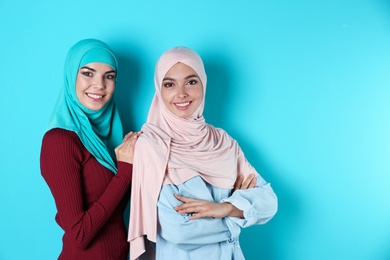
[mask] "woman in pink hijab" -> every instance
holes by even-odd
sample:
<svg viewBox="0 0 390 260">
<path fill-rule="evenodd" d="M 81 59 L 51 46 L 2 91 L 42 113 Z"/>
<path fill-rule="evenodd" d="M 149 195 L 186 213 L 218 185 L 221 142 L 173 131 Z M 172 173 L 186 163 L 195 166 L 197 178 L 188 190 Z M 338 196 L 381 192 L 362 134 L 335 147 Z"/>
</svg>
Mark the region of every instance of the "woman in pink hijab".
<svg viewBox="0 0 390 260">
<path fill-rule="evenodd" d="M 147 240 L 156 243 L 156 259 L 244 259 L 239 243 L 240 228 L 268 222 L 277 212 L 277 197 L 270 186 L 247 161 L 237 142 L 222 129 L 207 124 L 203 115 L 207 79 L 202 60 L 197 53 L 187 47 L 175 47 L 165 52 L 157 62 L 155 73 L 155 86 L 156 92 L 151 105 L 147 122 L 142 128 L 143 133 L 136 144 L 133 166 L 133 174 L 129 231 L 130 259 L 149 257 Z"/>
</svg>

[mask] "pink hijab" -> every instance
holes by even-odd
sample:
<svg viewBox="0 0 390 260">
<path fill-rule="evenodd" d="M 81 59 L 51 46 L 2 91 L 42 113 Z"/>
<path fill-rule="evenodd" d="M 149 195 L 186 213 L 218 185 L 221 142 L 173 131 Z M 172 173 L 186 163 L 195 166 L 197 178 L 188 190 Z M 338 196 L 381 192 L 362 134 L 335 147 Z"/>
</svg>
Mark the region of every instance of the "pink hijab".
<svg viewBox="0 0 390 260">
<path fill-rule="evenodd" d="M 156 92 L 151 105 L 147 121 L 142 128 L 143 133 L 139 138 L 136 145 L 133 166 L 133 171 L 130 218 L 128 242 L 130 242 L 130 260 L 136 259 L 145 252 L 144 236 L 146 235 L 148 240 L 155 242 L 157 231 L 157 202 L 160 191 L 162 185 L 171 184 L 180 184 L 195 176 L 201 176 L 206 182 L 221 188 L 232 189 L 239 170 L 245 176 L 256 172 L 243 157 L 237 142 L 233 139 L 223 130 L 207 124 L 203 116 L 204 100 L 199 107 L 190 118 L 180 118 L 172 114 L 166 107 L 161 96 L 161 87 L 163 78 L 172 66 L 179 62 L 190 66 L 198 75 L 203 84 L 204 98 L 205 96 L 207 79 L 203 63 L 198 54 L 186 47 L 175 47 L 165 52 L 158 61 L 155 70 L 155 88 Z"/>
</svg>

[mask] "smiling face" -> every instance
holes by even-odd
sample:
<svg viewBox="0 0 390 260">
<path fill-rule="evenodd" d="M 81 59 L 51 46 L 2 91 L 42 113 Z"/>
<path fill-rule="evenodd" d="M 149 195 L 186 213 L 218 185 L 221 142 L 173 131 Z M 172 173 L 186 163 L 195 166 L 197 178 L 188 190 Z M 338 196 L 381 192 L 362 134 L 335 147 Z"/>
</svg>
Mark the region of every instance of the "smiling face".
<svg viewBox="0 0 390 260">
<path fill-rule="evenodd" d="M 80 103 L 85 107 L 91 110 L 99 110 L 112 98 L 115 88 L 116 76 L 116 72 L 112 68 L 112 67 L 104 63 L 94 62 L 93 63 L 89 63 L 81 67 L 78 72 L 76 82 L 76 94 Z"/>
<path fill-rule="evenodd" d="M 203 85 L 199 77 L 195 71 L 190 67 L 182 63 L 176 63 L 166 74 L 162 82 L 161 93 L 164 103 L 170 112 L 177 116 L 181 118 L 187 118 L 191 116 L 201 104 L 203 100 Z"/>
</svg>

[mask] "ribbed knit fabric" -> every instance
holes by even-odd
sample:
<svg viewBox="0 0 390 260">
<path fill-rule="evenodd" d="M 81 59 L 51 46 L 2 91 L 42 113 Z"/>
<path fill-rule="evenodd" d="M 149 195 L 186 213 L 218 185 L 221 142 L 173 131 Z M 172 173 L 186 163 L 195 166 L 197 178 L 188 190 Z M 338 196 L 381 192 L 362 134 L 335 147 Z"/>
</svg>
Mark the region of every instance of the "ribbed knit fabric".
<svg viewBox="0 0 390 260">
<path fill-rule="evenodd" d="M 118 162 L 118 171 L 116 175 L 97 161 L 82 144 L 77 135 L 73 132 L 62 129 L 56 128 L 47 132 L 43 138 L 40 161 L 41 165 L 41 172 L 53 195 L 57 209 L 56 221 L 64 231 L 62 251 L 58 259 L 79 260 L 77 259 L 110 260 L 127 259 L 128 250 L 127 234 L 124 222 L 123 215 L 129 196 L 128 190 L 132 175 L 132 165 L 124 162 Z"/>
</svg>

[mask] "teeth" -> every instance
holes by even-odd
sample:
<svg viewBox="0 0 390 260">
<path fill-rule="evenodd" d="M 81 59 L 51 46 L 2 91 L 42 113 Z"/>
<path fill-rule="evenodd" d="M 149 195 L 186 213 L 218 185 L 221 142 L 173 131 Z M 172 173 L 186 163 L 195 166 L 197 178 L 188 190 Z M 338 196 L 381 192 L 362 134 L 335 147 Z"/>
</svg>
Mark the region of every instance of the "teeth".
<svg viewBox="0 0 390 260">
<path fill-rule="evenodd" d="M 189 105 L 190 102 L 185 102 L 187 103 L 176 103 L 176 105 L 180 107 L 184 107 L 188 105 Z"/>
<path fill-rule="evenodd" d="M 104 96 L 92 94 L 87 94 L 89 97 L 97 99 L 101 98 Z"/>
</svg>

